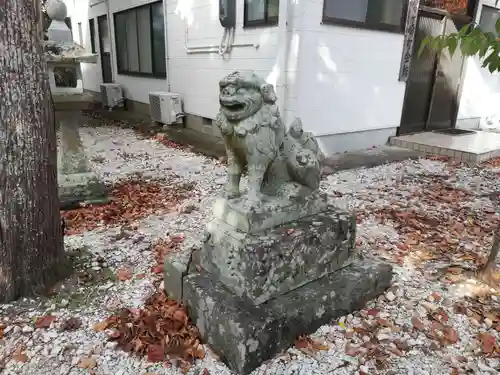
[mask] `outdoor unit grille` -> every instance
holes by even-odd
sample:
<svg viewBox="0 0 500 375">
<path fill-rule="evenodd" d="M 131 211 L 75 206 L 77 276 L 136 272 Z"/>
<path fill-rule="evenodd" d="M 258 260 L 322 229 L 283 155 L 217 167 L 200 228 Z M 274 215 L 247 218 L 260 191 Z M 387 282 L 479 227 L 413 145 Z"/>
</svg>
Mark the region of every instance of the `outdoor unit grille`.
<svg viewBox="0 0 500 375">
<path fill-rule="evenodd" d="M 101 96 L 103 105 L 109 108 L 110 110 L 116 107 L 123 106 L 124 102 L 123 92 L 122 87 L 118 84 L 112 84 L 108 83 L 106 84 L 101 84 L 100 88 L 101 90 Z"/>
<path fill-rule="evenodd" d="M 176 93 L 166 92 L 149 92 L 150 115 L 152 120 L 153 121 L 168 125 L 173 125 L 182 122 L 184 115 L 182 108 L 182 100 L 180 95 Z"/>
<path fill-rule="evenodd" d="M 150 103 L 150 111 L 151 119 L 156 122 L 161 122 L 161 104 L 160 97 L 157 95 L 152 94 L 154 93 L 150 93 L 149 97 Z"/>
</svg>

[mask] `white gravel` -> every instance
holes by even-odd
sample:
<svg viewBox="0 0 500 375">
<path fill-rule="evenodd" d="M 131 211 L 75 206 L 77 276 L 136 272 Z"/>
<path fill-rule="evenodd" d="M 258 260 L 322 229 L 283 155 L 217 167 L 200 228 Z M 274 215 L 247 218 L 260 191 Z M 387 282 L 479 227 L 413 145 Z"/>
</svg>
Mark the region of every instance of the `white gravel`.
<svg viewBox="0 0 500 375">
<path fill-rule="evenodd" d="M 139 139 L 132 130 L 112 128 L 82 128 L 81 133 L 95 169 L 109 183 L 136 173 L 152 177 L 178 176 L 181 180 L 195 182 L 195 209 L 148 217 L 138 222 L 136 230 L 104 227 L 78 235 L 65 236 L 67 250 L 84 249 L 89 258 L 88 267 L 102 267 L 94 260 L 101 256 L 112 272 L 123 266 L 130 267 L 134 275 L 147 274 L 145 278 L 120 282 L 112 280 L 102 283 L 90 294 L 73 303 L 72 296 L 79 291 L 73 291 L 68 300 L 55 298 L 48 302 L 24 299 L 0 307 L 0 321 L 5 327 L 5 337 L 0 342 L 0 359 L 19 348 L 25 348 L 26 362 L 8 360 L 3 374 L 47 375 L 89 374 L 89 370 L 80 366 L 82 358 L 93 358 L 86 362 L 94 365 L 92 372 L 99 375 L 182 374 L 174 366 L 154 365 L 119 351 L 106 341 L 106 333 L 93 331 L 92 326 L 108 316 L 116 307 L 140 307 L 154 288 L 149 272 L 153 261 L 151 246 L 158 239 L 181 234 L 186 237 L 185 247 L 198 246 L 215 196 L 220 192 L 225 180 L 225 167 L 211 159 L 180 150 L 167 148 L 153 140 Z M 460 298 L 448 285 L 438 281 L 430 282 L 421 270 L 409 261 L 401 266 L 394 265 L 393 287 L 385 295 L 369 303 L 365 310 L 354 313 L 318 330 L 312 337 L 327 344 L 329 348 L 310 355 L 293 348 L 258 368 L 253 375 L 331 374 L 338 375 L 365 373 L 432 375 L 451 374 L 454 366 L 478 374 L 496 374 L 500 366 L 500 361 L 473 356 L 478 344 L 473 339 L 479 331 L 487 331 L 500 340 L 498 331 L 484 323 L 476 325 L 467 317 L 453 313 L 451 305 Z M 461 166 L 457 169 L 449 169 L 444 162 L 423 159 L 389 164 L 373 168 L 344 171 L 327 177 L 321 187 L 339 207 L 358 210 L 381 208 L 406 199 L 424 176 L 446 176 L 452 185 L 472 191 L 478 195 L 466 203 L 473 209 L 488 203 L 481 195 L 500 188 L 499 178 L 489 171 Z M 444 349 L 433 348 L 431 340 L 421 333 L 410 329 L 397 332 L 389 330 L 378 332 L 379 338 L 387 341 L 386 347 L 392 349 L 394 340 L 399 339 L 407 342 L 408 348 L 403 355 L 391 355 L 386 369 L 376 372 L 373 361 L 364 362 L 345 353 L 346 342 L 356 346 L 363 341 L 362 337 L 345 338 L 347 333 L 363 322 L 381 318 L 389 320 L 399 327 L 410 327 L 412 316 L 426 317 L 426 308 L 442 307 L 450 316 L 450 323 L 458 332 L 458 342 Z M 368 216 L 358 226 L 358 240 L 366 257 L 383 257 L 382 249 L 390 252 L 399 241 L 399 235 L 390 223 L 381 224 L 375 217 Z M 230 371 L 211 354 L 190 369 L 189 375 L 202 374 L 231 375 Z M 34 318 L 50 313 L 59 317 L 48 329 L 33 329 Z M 74 331 L 61 331 L 59 325 L 66 317 L 80 317 L 83 326 Z M 367 308 L 379 310 L 376 318 L 367 314 Z M 438 302 L 429 298 L 434 291 L 442 297 Z M 498 308 L 500 299 L 495 296 L 491 302 Z"/>
</svg>

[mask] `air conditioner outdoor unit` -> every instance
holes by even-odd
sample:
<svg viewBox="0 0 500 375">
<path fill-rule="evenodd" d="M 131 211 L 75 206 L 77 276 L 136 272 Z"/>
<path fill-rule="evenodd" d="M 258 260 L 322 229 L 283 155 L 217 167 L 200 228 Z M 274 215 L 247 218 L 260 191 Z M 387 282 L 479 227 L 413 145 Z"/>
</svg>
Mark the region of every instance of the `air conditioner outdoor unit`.
<svg viewBox="0 0 500 375">
<path fill-rule="evenodd" d="M 153 121 L 168 125 L 179 124 L 184 116 L 182 109 L 182 100 L 179 94 L 168 92 L 149 92 L 150 112 L 150 116 Z"/>
<path fill-rule="evenodd" d="M 100 85 L 102 101 L 103 105 L 109 108 L 110 110 L 116 107 L 123 107 L 124 103 L 123 91 L 121 85 L 112 83 L 105 83 Z"/>
</svg>

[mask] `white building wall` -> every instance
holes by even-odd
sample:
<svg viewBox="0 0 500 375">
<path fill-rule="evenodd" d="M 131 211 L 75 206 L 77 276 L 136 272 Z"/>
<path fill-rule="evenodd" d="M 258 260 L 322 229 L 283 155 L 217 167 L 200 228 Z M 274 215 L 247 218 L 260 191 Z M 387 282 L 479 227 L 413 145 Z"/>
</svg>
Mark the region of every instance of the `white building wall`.
<svg viewBox="0 0 500 375">
<path fill-rule="evenodd" d="M 219 0 L 164 0 L 166 20 L 167 79 L 136 77 L 117 74 L 114 37 L 113 13 L 154 1 L 150 0 L 109 0 L 111 36 L 113 40 L 112 59 L 115 82 L 123 84 L 127 98 L 148 104 L 148 92 L 168 90 L 182 94 L 184 101 L 184 111 L 190 114 L 214 119 L 218 110 L 218 81 L 233 70 L 252 70 L 276 86 L 282 113 L 287 124 L 296 116 L 301 116 L 306 131 L 311 131 L 322 138 L 322 145 L 326 152 L 352 150 L 385 143 L 399 125 L 404 95 L 405 84 L 398 81 L 398 75 L 404 35 L 321 24 L 323 0 L 296 0 L 288 2 L 287 33 L 282 35 L 279 26 L 243 28 L 243 12 L 244 0 L 237 0 L 237 24 L 233 49 L 230 56 L 222 57 L 217 52 L 223 33 L 218 14 Z M 89 47 L 88 16 L 105 12 L 105 1 L 91 7 L 88 0 L 76 0 L 80 7 L 73 22 L 82 22 Z M 85 74 L 84 88 L 97 90 L 101 79 L 100 66 L 88 68 Z M 285 55 L 285 64 L 279 59 Z M 342 135 L 356 133 L 346 138 Z M 286 22 L 280 18 L 280 25 Z"/>
<path fill-rule="evenodd" d="M 220 24 L 218 12 L 219 0 L 166 0 L 167 4 L 168 52 L 169 57 L 168 66 L 171 91 L 180 93 L 184 98 L 184 110 L 188 113 L 214 119 L 219 108 L 218 97 L 218 82 L 221 78 L 235 70 L 245 71 L 252 70 L 272 84 L 276 83 L 279 74 L 277 57 L 278 43 L 278 26 L 251 28 L 243 28 L 243 12 L 244 0 L 237 0 L 237 24 L 235 31 L 234 47 L 230 56 L 224 57 L 220 56 L 217 51 L 223 35 L 223 29 Z"/>
<path fill-rule="evenodd" d="M 77 0 L 71 3 L 67 0 L 68 9 L 72 24 L 73 37 L 76 42 L 79 42 L 79 30 L 78 23 L 81 23 L 83 36 L 84 47 L 90 52 L 91 48 L 89 25 L 89 19 L 94 18 L 96 34 L 96 48 L 99 52 L 99 40 L 97 31 L 98 27 L 97 18 L 102 15 L 107 14 L 107 7 L 104 0 Z M 102 73 L 100 56 L 99 54 L 97 64 L 82 63 L 83 86 L 85 90 L 99 91 L 100 84 L 102 81 Z"/>
<path fill-rule="evenodd" d="M 466 64 L 464 69 L 462 93 L 460 101 L 459 112 L 457 118 L 457 126 L 464 128 L 475 128 L 486 125 L 491 120 L 493 126 L 500 127 L 500 73 L 495 73 L 491 74 L 487 68 L 482 68 L 482 63 L 478 57 L 472 57 L 467 59 Z M 496 0 L 480 0 L 476 17 L 475 22 L 479 24 L 483 5 L 485 5 L 500 9 L 500 3 L 495 6 Z"/>
<path fill-rule="evenodd" d="M 390 135 L 394 135 L 400 123 L 406 83 L 398 81 L 404 35 L 386 32 L 322 24 L 323 0 L 304 0 L 302 8 L 303 20 L 302 31 L 300 35 L 300 55 L 299 59 L 300 71 L 296 96 L 291 100 L 296 101 L 299 115 L 305 127 L 321 138 L 324 147 L 330 151 L 339 152 L 352 150 L 384 144 Z"/>
</svg>

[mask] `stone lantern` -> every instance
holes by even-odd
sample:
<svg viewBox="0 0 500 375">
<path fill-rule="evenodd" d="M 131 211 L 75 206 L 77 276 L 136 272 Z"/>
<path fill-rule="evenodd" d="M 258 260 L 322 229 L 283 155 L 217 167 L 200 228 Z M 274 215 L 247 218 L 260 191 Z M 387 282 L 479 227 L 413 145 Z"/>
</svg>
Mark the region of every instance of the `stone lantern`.
<svg viewBox="0 0 500 375">
<path fill-rule="evenodd" d="M 55 109 L 56 120 L 60 130 L 60 141 L 58 155 L 58 167 L 59 195 L 62 208 L 78 207 L 82 202 L 93 203 L 103 203 L 108 201 L 105 187 L 91 168 L 79 133 L 79 127 L 84 123 L 86 118 L 82 111 L 90 108 L 93 101 L 93 95 L 83 90 L 81 63 L 97 63 L 97 55 L 86 51 L 84 47 L 74 42 L 71 31 L 64 21 L 67 16 L 67 6 L 62 0 L 49 0 L 47 4 L 47 14 L 52 21 L 48 29 L 48 39 L 45 43 L 45 56 L 47 63 L 51 92 Z M 70 72 L 70 85 L 57 85 L 58 76 L 64 75 Z"/>
</svg>

